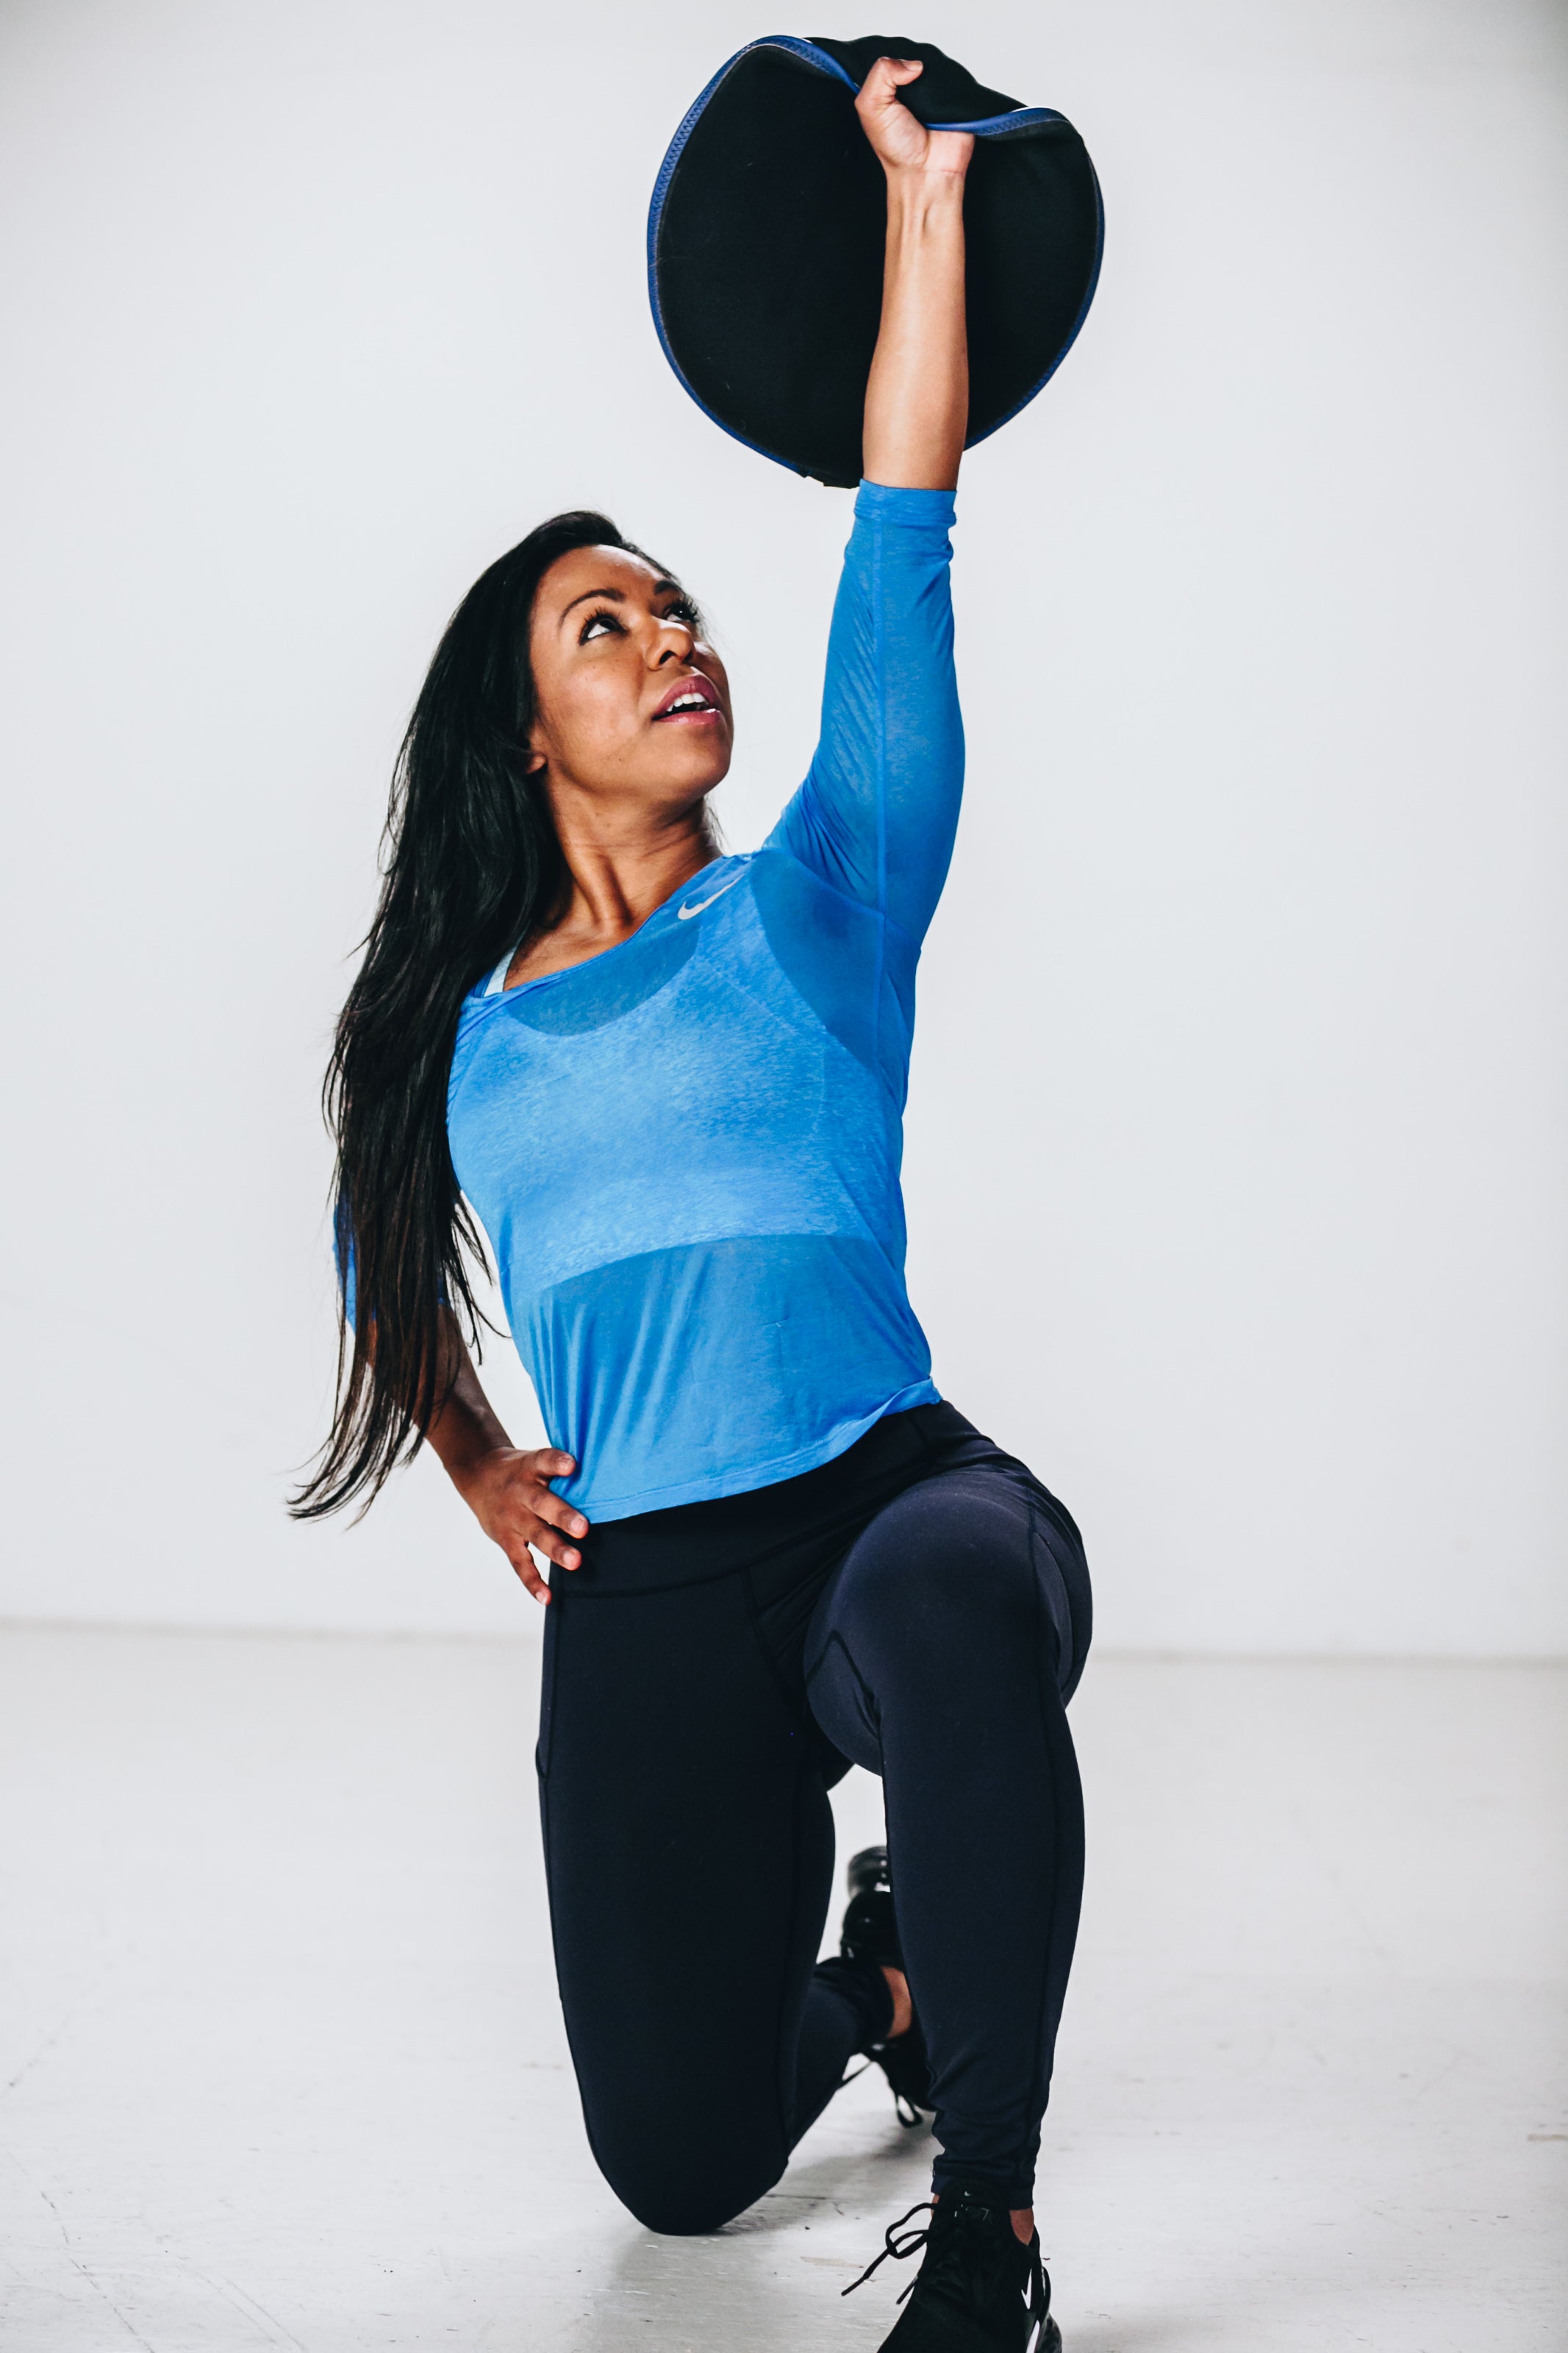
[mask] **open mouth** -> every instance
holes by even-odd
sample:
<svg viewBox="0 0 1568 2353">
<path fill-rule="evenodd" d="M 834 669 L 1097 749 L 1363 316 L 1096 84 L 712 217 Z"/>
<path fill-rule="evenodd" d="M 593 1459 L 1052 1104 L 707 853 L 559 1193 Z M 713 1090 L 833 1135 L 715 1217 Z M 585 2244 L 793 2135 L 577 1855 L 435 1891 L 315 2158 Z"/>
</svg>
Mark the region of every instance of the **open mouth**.
<svg viewBox="0 0 1568 2353">
<path fill-rule="evenodd" d="M 700 722 L 718 718 L 721 713 L 717 691 L 704 676 L 698 674 L 673 688 L 653 715 L 655 721 Z"/>
</svg>

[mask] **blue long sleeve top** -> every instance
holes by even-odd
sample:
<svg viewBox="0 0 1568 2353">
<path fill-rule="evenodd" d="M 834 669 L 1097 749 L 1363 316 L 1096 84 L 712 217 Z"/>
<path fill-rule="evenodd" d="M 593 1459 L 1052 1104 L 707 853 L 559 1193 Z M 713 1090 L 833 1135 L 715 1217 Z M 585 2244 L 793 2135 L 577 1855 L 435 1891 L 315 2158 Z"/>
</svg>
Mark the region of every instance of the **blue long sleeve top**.
<svg viewBox="0 0 1568 2353">
<path fill-rule="evenodd" d="M 949 585 L 952 494 L 861 484 L 830 631 L 820 742 L 807 776 L 760 851 L 713 860 L 623 943 L 580 965 L 506 988 L 503 965 L 462 1007 L 450 1075 L 447 1125 L 456 1173 L 492 1245 L 511 1331 L 538 1394 L 550 1440 L 577 1459 L 578 1474 L 555 1485 L 592 1520 L 602 1521 L 774 1483 L 834 1458 L 886 1413 L 936 1400 L 927 1344 L 906 1297 L 900 1166 L 918 954 L 950 864 L 964 766 Z"/>
</svg>

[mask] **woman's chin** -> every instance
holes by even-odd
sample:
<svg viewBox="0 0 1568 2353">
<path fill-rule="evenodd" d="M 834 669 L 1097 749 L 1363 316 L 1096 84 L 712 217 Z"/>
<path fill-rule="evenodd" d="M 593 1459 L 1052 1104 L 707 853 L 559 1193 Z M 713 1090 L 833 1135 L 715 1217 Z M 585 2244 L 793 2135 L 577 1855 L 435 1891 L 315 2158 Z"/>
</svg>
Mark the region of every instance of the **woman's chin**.
<svg viewBox="0 0 1568 2353">
<path fill-rule="evenodd" d="M 659 765 L 658 791 L 661 798 L 673 789 L 700 796 L 715 788 L 727 776 L 731 761 L 731 751 L 727 736 L 724 740 L 682 745 L 676 756 L 667 758 Z"/>
</svg>

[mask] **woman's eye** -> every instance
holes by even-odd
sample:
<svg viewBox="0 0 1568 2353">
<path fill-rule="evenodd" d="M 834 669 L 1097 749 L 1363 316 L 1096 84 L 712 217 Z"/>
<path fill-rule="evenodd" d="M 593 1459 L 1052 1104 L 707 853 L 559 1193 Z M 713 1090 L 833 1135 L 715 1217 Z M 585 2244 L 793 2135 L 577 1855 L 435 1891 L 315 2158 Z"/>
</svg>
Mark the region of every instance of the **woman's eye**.
<svg viewBox="0 0 1568 2353">
<path fill-rule="evenodd" d="M 701 627 L 701 617 L 694 603 L 688 597 L 683 596 L 677 599 L 668 609 L 664 617 L 666 620 L 674 619 L 681 621 L 695 633 L 700 633 Z"/>
<path fill-rule="evenodd" d="M 608 611 L 599 610 L 590 615 L 585 622 L 580 634 L 579 643 L 584 646 L 601 632 L 607 634 L 623 634 L 622 626 L 614 615 Z"/>
</svg>

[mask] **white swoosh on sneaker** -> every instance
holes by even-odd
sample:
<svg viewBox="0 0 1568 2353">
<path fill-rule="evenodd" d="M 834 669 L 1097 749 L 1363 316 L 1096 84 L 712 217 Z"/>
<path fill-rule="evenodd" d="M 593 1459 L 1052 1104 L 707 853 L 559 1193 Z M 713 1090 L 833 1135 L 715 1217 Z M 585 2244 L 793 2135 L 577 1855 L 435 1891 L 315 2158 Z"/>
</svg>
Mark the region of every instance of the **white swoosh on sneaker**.
<svg viewBox="0 0 1568 2353">
<path fill-rule="evenodd" d="M 678 909 L 678 918 L 683 921 L 699 915 L 713 903 L 718 898 L 737 885 L 745 877 L 742 871 L 723 883 L 705 899 L 696 903 L 684 903 Z"/>
<path fill-rule="evenodd" d="M 1032 2309 L 1033 2295 L 1033 2282 L 1031 2274 L 1028 2284 L 1021 2292 L 1026 2310 Z"/>
</svg>

